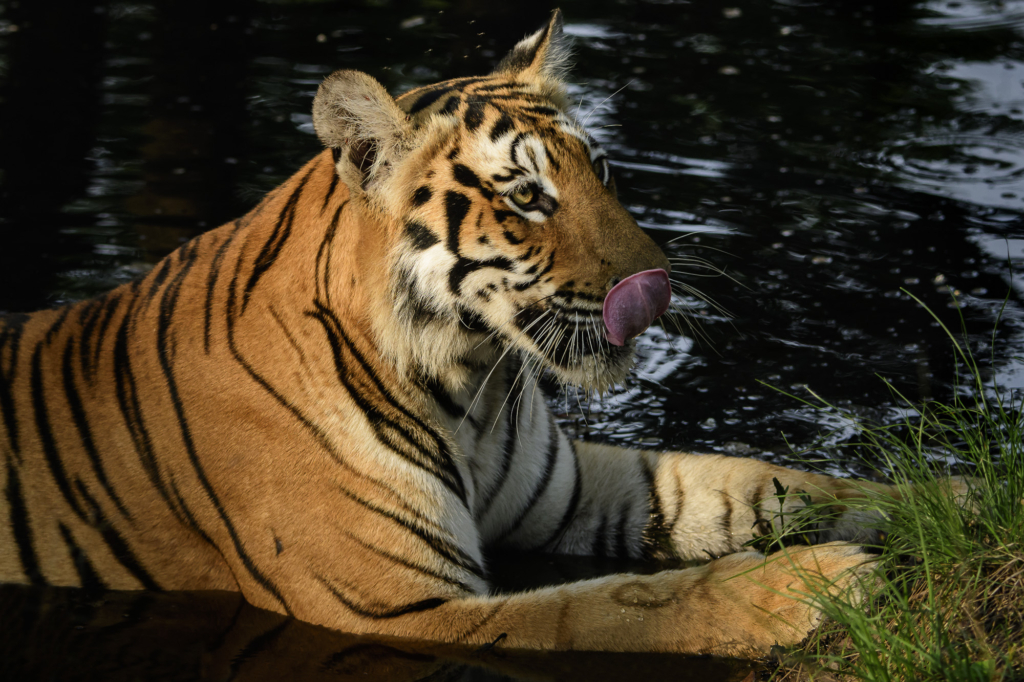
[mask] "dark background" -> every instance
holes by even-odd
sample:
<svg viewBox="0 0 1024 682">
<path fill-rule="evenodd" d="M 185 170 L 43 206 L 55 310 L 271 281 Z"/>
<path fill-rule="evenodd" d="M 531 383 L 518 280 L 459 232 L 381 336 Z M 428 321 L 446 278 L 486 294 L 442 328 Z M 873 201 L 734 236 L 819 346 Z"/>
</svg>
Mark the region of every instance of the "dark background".
<svg viewBox="0 0 1024 682">
<path fill-rule="evenodd" d="M 785 463 L 815 455 L 830 472 L 857 468 L 842 452 L 821 449 L 851 438 L 857 419 L 892 423 L 921 401 L 947 399 L 967 383 L 944 330 L 910 295 L 920 299 L 976 353 L 991 391 L 1010 396 L 1023 387 L 1019 269 L 1024 252 L 1024 2 L 864 2 L 856 1 L 560 2 L 577 47 L 571 91 L 587 124 L 610 151 L 624 205 L 679 262 L 674 279 L 697 290 L 679 298 L 692 312 L 644 335 L 639 371 L 624 387 L 587 405 L 570 395 L 552 398 L 565 426 L 586 437 L 658 447 L 732 452 Z M 308 113 L 319 80 L 338 67 L 365 70 L 395 93 L 432 81 L 487 72 L 516 41 L 545 22 L 554 4 L 537 2 L 323 2 L 0 0 L 0 311 L 25 311 L 86 298 L 140 275 L 181 242 L 243 213 L 319 149 Z M 66 642 L 71 649 L 110 651 L 108 639 L 135 652 L 152 630 L 91 630 L 104 607 L 55 592 L 13 591 L 4 639 L 13 651 L 40 652 L 81 628 L 106 635 Z M 279 662 L 289 628 L 245 614 L 231 601 L 208 622 L 224 623 L 221 633 L 251 632 Z M 613 568 L 504 564 L 505 580 L 550 567 L 536 583 Z M 211 652 L 240 652 L 199 637 L 170 656 L 189 670 Z M 132 678 L 137 668 L 115 666 L 102 674 L 83 664 L 76 673 L 35 671 L 39 679 Z M 637 657 L 596 665 L 614 679 L 618 671 L 682 669 Z M 815 410 L 776 389 L 809 399 L 807 387 L 845 412 Z M 203 610 L 171 599 L 181 632 Z M 164 600 L 126 607 L 134 627 Z M 453 664 L 440 680 L 479 675 Z M 728 275 L 716 277 L 693 259 L 703 258 Z"/>
</svg>

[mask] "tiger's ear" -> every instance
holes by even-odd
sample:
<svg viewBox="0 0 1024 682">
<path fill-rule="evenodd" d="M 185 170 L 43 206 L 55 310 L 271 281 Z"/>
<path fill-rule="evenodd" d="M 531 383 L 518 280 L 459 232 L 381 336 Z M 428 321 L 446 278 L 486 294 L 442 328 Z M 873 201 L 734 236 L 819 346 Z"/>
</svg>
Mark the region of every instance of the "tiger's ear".
<svg viewBox="0 0 1024 682">
<path fill-rule="evenodd" d="M 570 68 L 571 48 L 568 37 L 564 34 L 561 9 L 555 9 L 549 22 L 545 27 L 521 40 L 505 58 L 498 65 L 495 74 L 513 75 L 546 76 L 561 80 L 566 76 Z"/>
<path fill-rule="evenodd" d="M 331 74 L 321 83 L 313 103 L 313 122 L 315 131 L 323 144 L 333 150 L 341 178 L 353 192 L 365 191 L 385 178 L 406 153 L 410 130 L 406 115 L 378 81 L 366 74 L 350 70 L 339 70 Z"/>
</svg>

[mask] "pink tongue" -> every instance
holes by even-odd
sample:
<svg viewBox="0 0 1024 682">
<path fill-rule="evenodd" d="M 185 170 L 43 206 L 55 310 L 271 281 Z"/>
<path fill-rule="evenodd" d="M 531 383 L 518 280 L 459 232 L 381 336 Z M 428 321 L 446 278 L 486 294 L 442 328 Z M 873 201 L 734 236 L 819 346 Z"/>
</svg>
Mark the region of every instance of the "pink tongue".
<svg viewBox="0 0 1024 682">
<path fill-rule="evenodd" d="M 607 332 L 608 342 L 621 347 L 629 339 L 637 336 L 650 326 L 653 321 L 668 309 L 671 297 L 671 290 L 667 271 L 660 269 L 652 269 L 632 275 L 621 281 L 611 289 L 604 300 L 603 309 L 603 317 Z"/>
</svg>

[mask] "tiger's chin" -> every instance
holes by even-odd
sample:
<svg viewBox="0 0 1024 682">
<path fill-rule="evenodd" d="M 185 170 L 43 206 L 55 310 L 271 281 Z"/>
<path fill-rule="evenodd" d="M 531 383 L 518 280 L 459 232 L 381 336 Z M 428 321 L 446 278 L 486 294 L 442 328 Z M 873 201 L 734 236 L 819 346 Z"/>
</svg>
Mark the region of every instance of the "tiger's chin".
<svg viewBox="0 0 1024 682">
<path fill-rule="evenodd" d="M 601 343 L 586 351 L 581 351 L 571 343 L 547 349 L 547 353 L 541 353 L 537 347 L 530 348 L 526 355 L 542 368 L 547 369 L 560 384 L 579 387 L 585 391 L 600 394 L 605 392 L 624 381 L 634 366 L 636 340 L 628 340 L 624 346 L 615 346 L 602 339 Z"/>
<path fill-rule="evenodd" d="M 634 364 L 634 354 L 631 348 L 628 353 L 624 348 L 615 353 L 616 358 L 604 362 L 591 360 L 586 360 L 573 367 L 562 367 L 555 365 L 548 366 L 550 370 L 560 383 L 576 386 L 589 393 L 603 394 L 615 386 L 621 384 L 627 377 Z"/>
</svg>

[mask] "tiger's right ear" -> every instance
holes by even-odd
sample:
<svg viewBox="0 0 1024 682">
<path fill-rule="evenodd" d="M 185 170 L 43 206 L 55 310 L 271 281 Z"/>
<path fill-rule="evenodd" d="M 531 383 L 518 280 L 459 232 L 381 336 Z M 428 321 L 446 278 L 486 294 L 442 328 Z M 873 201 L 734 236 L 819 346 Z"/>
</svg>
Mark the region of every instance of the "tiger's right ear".
<svg viewBox="0 0 1024 682">
<path fill-rule="evenodd" d="M 570 68 L 571 54 L 571 45 L 563 30 L 563 17 L 560 9 L 554 9 L 547 25 L 520 41 L 513 49 L 499 64 L 495 71 L 496 74 L 538 76 L 547 76 L 559 80 L 564 80 Z"/>
<path fill-rule="evenodd" d="M 366 74 L 350 70 L 339 70 L 328 76 L 320 85 L 313 103 L 313 122 L 315 131 L 324 145 L 335 151 L 339 173 L 352 192 L 366 192 L 385 178 L 405 154 L 410 131 L 406 115 L 378 81 Z"/>
</svg>

